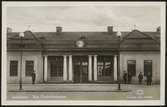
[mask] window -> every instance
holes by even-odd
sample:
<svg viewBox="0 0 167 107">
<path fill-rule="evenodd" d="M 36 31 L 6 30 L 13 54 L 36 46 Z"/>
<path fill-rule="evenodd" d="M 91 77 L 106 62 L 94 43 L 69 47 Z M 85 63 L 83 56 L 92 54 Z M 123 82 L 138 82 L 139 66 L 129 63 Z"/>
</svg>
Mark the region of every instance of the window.
<svg viewBox="0 0 167 107">
<path fill-rule="evenodd" d="M 14 60 L 12 61 L 10 61 L 10 76 L 17 76 L 18 74 L 18 61 Z"/>
<path fill-rule="evenodd" d="M 144 76 L 146 76 L 148 72 L 151 72 L 151 76 L 152 74 L 152 60 L 144 60 Z"/>
<path fill-rule="evenodd" d="M 136 61 L 134 60 L 128 60 L 127 64 L 128 63 L 127 67 L 128 65 L 128 73 L 131 73 L 133 75 L 131 76 L 136 76 Z"/>
<path fill-rule="evenodd" d="M 51 63 L 50 61 L 51 73 L 51 77 L 62 77 L 63 75 L 63 57 L 55 56 L 56 57 L 52 57 L 52 59 L 50 59 Z"/>
<path fill-rule="evenodd" d="M 112 74 L 112 59 L 113 61 L 112 57 L 106 56 L 98 56 L 97 61 L 98 77 L 99 76 L 111 76 Z"/>
<path fill-rule="evenodd" d="M 34 69 L 34 61 L 28 60 L 30 61 L 26 61 L 25 65 L 26 63 L 25 68 L 26 66 L 25 70 L 26 69 L 25 75 L 27 76 L 31 76 L 32 73 Z"/>
</svg>

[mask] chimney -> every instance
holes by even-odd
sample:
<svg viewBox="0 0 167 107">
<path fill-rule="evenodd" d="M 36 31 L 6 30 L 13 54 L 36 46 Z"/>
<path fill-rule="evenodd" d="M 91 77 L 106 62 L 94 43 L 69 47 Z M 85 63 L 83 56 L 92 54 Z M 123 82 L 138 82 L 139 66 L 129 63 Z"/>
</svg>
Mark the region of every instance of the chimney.
<svg viewBox="0 0 167 107">
<path fill-rule="evenodd" d="M 108 33 L 112 34 L 113 32 L 113 26 L 108 26 L 107 29 Z"/>
<path fill-rule="evenodd" d="M 160 33 L 160 29 L 161 31 L 160 27 L 161 26 L 157 27 L 156 32 Z"/>
<path fill-rule="evenodd" d="M 59 33 L 63 32 L 62 31 L 62 27 L 58 26 L 56 28 L 56 32 Z"/>
</svg>

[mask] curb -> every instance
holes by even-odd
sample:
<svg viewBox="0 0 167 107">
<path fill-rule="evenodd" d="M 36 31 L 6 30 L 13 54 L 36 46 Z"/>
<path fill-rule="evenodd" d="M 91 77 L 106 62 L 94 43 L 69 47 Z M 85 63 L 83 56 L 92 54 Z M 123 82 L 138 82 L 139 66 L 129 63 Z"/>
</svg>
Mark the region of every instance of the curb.
<svg viewBox="0 0 167 107">
<path fill-rule="evenodd" d="M 132 90 L 10 90 L 7 92 L 129 92 Z"/>
</svg>

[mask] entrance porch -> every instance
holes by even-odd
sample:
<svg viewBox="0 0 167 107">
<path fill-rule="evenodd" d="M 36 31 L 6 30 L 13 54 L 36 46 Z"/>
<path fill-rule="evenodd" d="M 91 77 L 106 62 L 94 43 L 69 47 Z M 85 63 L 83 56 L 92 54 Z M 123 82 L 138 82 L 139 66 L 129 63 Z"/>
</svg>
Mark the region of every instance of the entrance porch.
<svg viewBox="0 0 167 107">
<path fill-rule="evenodd" d="M 63 82 L 80 83 L 85 83 L 104 82 L 112 82 L 117 81 L 117 55 L 74 55 L 52 56 L 54 55 L 50 56 L 45 55 L 44 58 L 44 82 L 61 82 L 59 83 Z"/>
</svg>

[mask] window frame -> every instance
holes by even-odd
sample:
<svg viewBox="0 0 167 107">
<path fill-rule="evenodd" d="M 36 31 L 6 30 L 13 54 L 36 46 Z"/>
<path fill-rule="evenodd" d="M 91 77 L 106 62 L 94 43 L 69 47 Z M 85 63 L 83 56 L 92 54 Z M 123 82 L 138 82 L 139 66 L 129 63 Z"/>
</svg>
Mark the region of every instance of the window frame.
<svg viewBox="0 0 167 107">
<path fill-rule="evenodd" d="M 108 77 L 112 76 L 113 62 L 113 57 L 111 56 L 106 56 L 100 55 L 99 57 L 98 55 L 97 62 L 97 72 L 99 77 Z M 108 70 L 107 67 L 107 63 L 108 63 L 112 64 L 108 67 L 110 68 L 111 66 L 111 70 L 107 71 Z M 110 60 L 108 60 L 109 57 Z M 99 70 L 100 68 L 101 72 Z M 104 68 L 105 71 L 103 71 Z"/>
<path fill-rule="evenodd" d="M 50 66 L 51 68 L 50 67 L 51 71 L 50 71 L 50 76 L 51 78 L 54 78 L 54 77 L 63 77 L 63 64 L 64 64 L 64 59 L 63 59 L 63 56 L 56 56 L 54 60 L 50 60 Z M 55 69 L 55 71 L 53 72 L 52 69 Z M 55 67 L 53 67 L 54 65 Z M 53 68 L 52 67 L 53 67 Z"/>
<path fill-rule="evenodd" d="M 18 75 L 18 60 L 10 60 L 10 65 L 8 66 L 10 66 L 9 70 L 10 68 L 9 72 L 9 76 L 12 77 L 17 77 Z M 12 71 L 11 66 L 11 62 L 17 62 L 17 66 L 16 69 L 17 67 L 16 74 L 17 75 L 11 75 L 11 69 Z"/>
</svg>

